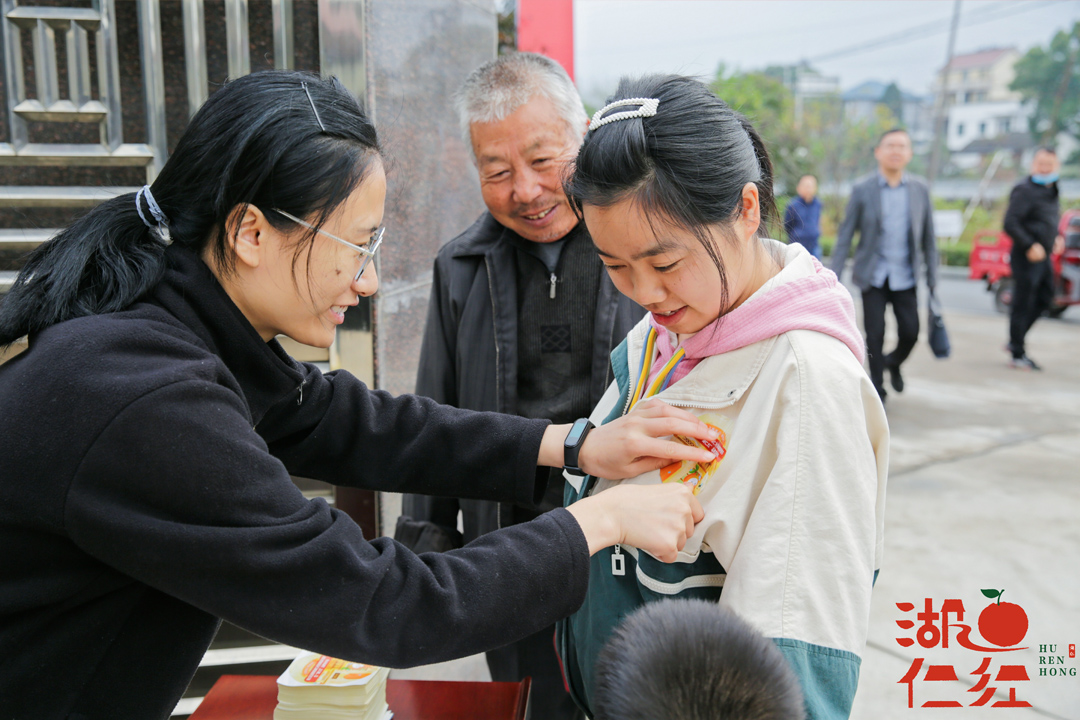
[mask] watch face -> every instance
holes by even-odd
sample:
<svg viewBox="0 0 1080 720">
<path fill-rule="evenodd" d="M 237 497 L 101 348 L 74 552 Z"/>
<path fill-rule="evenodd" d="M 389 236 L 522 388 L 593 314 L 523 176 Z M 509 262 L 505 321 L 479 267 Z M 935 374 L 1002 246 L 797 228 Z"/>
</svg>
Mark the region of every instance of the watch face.
<svg viewBox="0 0 1080 720">
<path fill-rule="evenodd" d="M 576 446 L 587 426 L 587 421 L 581 420 L 577 420 L 573 425 L 564 442 L 565 446 L 570 447 Z"/>
</svg>

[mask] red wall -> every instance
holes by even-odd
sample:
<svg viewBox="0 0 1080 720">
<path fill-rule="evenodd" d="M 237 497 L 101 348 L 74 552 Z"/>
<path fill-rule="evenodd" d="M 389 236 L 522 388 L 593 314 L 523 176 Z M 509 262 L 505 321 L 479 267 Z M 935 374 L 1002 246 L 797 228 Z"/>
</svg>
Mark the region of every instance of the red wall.
<svg viewBox="0 0 1080 720">
<path fill-rule="evenodd" d="M 517 44 L 519 50 L 542 54 L 559 62 L 571 77 L 574 78 L 573 5 L 573 0 L 518 0 L 516 13 L 517 25 Z"/>
</svg>

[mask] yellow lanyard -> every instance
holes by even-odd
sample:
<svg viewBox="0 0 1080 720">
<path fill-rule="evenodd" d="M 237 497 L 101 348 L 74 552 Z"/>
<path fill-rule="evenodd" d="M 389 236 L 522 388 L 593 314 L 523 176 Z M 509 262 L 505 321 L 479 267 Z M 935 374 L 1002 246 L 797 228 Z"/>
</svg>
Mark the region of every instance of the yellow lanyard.
<svg viewBox="0 0 1080 720">
<path fill-rule="evenodd" d="M 686 353 L 681 346 L 664 365 L 651 385 L 645 391 L 645 386 L 651 369 L 656 341 L 658 334 L 656 328 L 651 328 L 641 355 L 639 377 L 629 409 L 630 411 L 639 401 L 653 396 L 663 391 L 668 386 L 675 369 Z"/>
</svg>

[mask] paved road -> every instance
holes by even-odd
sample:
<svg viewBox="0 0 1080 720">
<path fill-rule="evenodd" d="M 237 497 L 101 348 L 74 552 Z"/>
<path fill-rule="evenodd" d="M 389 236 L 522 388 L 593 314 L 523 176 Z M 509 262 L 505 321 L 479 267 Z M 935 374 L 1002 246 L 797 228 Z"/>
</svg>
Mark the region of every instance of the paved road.
<svg viewBox="0 0 1080 720">
<path fill-rule="evenodd" d="M 892 442 L 886 522 L 886 556 L 874 595 L 870 628 L 853 718 L 860 720 L 905 720 L 909 718 L 1080 718 L 1080 660 L 1068 658 L 1067 645 L 1080 643 L 1080 366 L 1080 308 L 1069 309 L 1062 320 L 1040 319 L 1028 337 L 1028 350 L 1046 369 L 1041 374 L 1012 370 L 1003 349 L 1007 319 L 996 313 L 977 282 L 944 276 L 940 286 L 954 352 L 948 361 L 935 360 L 925 344 L 919 344 L 905 368 L 906 392 L 890 394 L 888 408 Z M 954 644 L 949 648 L 901 647 L 896 638 L 911 637 L 918 628 L 904 631 L 896 621 L 914 619 L 928 597 L 937 611 L 945 599 L 961 599 L 967 611 L 964 620 L 978 637 L 977 619 L 991 602 L 980 593 L 982 589 L 1005 590 L 1003 601 L 1021 605 L 1031 622 L 1020 651 L 1000 654 L 969 650 Z M 913 685 L 913 709 L 908 708 L 908 686 L 899 682 L 917 658 L 956 669 L 956 682 L 926 682 L 924 668 Z M 986 689 L 972 690 L 982 675 L 972 675 L 985 657 L 991 657 L 991 683 L 998 693 L 982 707 L 970 707 Z M 1030 680 L 1007 683 L 994 680 L 1002 664 L 1022 665 Z M 926 709 L 923 701 L 961 701 L 964 709 Z M 996 702 L 1008 702 L 1010 689 L 1031 708 L 991 707 Z M 1057 657 L 1064 657 L 1067 676 L 1049 674 Z M 910 615 L 902 612 L 896 603 L 916 603 Z M 1038 653 L 1041 645 L 1057 645 L 1058 653 Z"/>
</svg>

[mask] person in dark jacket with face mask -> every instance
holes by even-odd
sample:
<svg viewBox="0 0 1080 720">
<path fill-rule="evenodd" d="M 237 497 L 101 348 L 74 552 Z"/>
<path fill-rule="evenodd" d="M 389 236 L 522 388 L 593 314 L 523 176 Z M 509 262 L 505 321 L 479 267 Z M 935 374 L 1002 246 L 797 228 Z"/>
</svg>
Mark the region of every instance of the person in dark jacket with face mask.
<svg viewBox="0 0 1080 720">
<path fill-rule="evenodd" d="M 627 477 L 691 453 L 661 437 L 673 432 L 706 435 L 704 426 L 673 408 L 657 405 L 615 431 L 599 428 L 564 448 L 566 425 L 450 408 L 419 397 L 372 391 L 346 372 L 326 373 L 288 357 L 275 336 L 327 348 L 347 309 L 379 286 L 372 260 L 380 245 L 386 182 L 375 130 L 355 99 L 339 83 L 301 72 L 251 74 L 223 86 L 199 110 L 154 184 L 103 203 L 33 253 L 0 307 L 0 346 L 28 335 L 28 349 L 0 367 L 0 542 L 0 716 L 7 718 L 165 718 L 172 712 L 223 618 L 266 638 L 354 661 L 402 668 L 484 651 L 534 632 L 576 609 L 586 591 L 590 553 L 617 542 L 643 542 L 672 559 L 702 513 L 686 489 L 620 487 L 619 498 L 579 510 L 557 510 L 448 554 L 417 556 L 388 538 L 367 540 L 349 518 L 320 499 L 308 501 L 290 480 L 290 473 L 356 487 L 528 502 L 544 495 L 548 466 L 564 464 L 564 457 L 607 477 Z"/>
<path fill-rule="evenodd" d="M 1003 228 L 1013 241 L 1010 262 L 1015 285 L 1010 311 L 1009 340 L 1007 347 L 1012 357 L 1010 364 L 1014 368 L 1026 370 L 1041 370 L 1040 366 L 1027 356 L 1025 346 L 1026 335 L 1039 317 L 1049 308 L 1054 292 L 1050 255 L 1054 252 L 1059 217 L 1058 160 L 1053 148 L 1040 148 L 1034 155 L 1030 175 L 1012 189 Z"/>
</svg>

